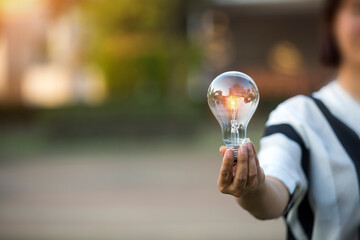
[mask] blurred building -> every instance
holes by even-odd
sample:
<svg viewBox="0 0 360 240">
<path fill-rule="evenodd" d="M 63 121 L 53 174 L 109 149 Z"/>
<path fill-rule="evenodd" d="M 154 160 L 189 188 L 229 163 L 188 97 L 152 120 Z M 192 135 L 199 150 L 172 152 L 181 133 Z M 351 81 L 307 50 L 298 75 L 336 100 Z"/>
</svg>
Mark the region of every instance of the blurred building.
<svg viewBox="0 0 360 240">
<path fill-rule="evenodd" d="M 217 75 L 224 71 L 235 70 L 247 73 L 254 79 L 258 86 L 262 98 L 285 98 L 301 93 L 306 94 L 317 89 L 327 80 L 331 77 L 331 71 L 322 67 L 319 62 L 319 49 L 322 0 L 213 0 L 211 4 L 199 9 L 195 9 L 189 13 L 188 22 L 190 39 L 200 41 L 203 46 L 205 55 L 205 62 L 203 68 L 205 78 L 197 87 L 205 90 L 211 80 Z M 190 78 L 191 87 L 197 86 Z"/>
<path fill-rule="evenodd" d="M 84 26 L 78 9 L 74 6 L 77 1 L 16 0 L 15 0 L 9 0 L 0 2 L 1 18 L 0 45 L 0 98 L 2 105 L 9 105 L 18 106 L 25 105 L 45 107 L 51 107 L 74 103 L 96 104 L 104 100 L 106 93 L 106 87 L 104 77 L 101 70 L 82 59 L 82 46 L 85 41 L 84 36 Z"/>
</svg>

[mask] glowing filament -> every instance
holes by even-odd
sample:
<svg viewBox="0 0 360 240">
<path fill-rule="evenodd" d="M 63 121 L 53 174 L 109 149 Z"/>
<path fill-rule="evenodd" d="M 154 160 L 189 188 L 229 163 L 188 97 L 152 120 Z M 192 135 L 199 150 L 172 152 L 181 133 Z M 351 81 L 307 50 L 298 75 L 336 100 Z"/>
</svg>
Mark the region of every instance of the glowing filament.
<svg viewBox="0 0 360 240">
<path fill-rule="evenodd" d="M 229 96 L 228 99 L 228 107 L 230 108 L 232 116 L 232 119 L 235 120 L 237 114 L 239 103 L 239 97 L 231 96 Z"/>
</svg>

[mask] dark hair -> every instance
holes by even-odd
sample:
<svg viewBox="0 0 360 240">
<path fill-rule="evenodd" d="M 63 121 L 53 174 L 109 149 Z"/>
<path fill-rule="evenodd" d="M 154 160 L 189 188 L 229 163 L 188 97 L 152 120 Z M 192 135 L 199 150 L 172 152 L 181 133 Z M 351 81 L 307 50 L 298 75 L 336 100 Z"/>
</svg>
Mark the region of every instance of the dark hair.
<svg viewBox="0 0 360 240">
<path fill-rule="evenodd" d="M 338 67 L 341 61 L 341 57 L 339 49 L 333 31 L 333 27 L 337 12 L 340 7 L 341 0 L 327 0 L 325 3 L 323 15 L 323 26 L 321 40 L 321 52 L 320 59 L 323 64 L 327 66 L 334 67 Z"/>
</svg>

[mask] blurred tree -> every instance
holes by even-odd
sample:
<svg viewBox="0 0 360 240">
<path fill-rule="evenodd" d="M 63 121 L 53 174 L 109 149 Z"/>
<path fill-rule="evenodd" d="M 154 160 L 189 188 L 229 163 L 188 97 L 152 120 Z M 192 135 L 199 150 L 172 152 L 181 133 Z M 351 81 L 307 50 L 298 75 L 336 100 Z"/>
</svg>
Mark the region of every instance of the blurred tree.
<svg viewBox="0 0 360 240">
<path fill-rule="evenodd" d="M 84 10 L 86 24 L 88 28 L 87 57 L 99 65 L 105 70 L 111 99 L 127 103 L 131 102 L 137 105 L 152 105 L 166 102 L 170 99 L 174 101 L 184 101 L 186 97 L 185 87 L 189 66 L 194 66 L 199 63 L 200 55 L 197 48 L 188 43 L 186 36 L 186 20 L 187 8 L 190 1 L 178 0 L 151 0 L 147 1 L 139 0 L 120 0 L 106 1 L 90 0 L 83 2 L 82 6 Z"/>
</svg>

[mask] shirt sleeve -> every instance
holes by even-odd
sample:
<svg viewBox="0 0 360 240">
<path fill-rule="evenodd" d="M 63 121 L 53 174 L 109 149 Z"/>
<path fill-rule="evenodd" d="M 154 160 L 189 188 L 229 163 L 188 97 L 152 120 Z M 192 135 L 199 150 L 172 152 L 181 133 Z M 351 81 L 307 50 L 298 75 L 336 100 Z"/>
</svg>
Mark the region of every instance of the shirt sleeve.
<svg viewBox="0 0 360 240">
<path fill-rule="evenodd" d="M 308 186 L 307 178 L 304 168 L 304 162 L 306 157 L 308 157 L 308 152 L 304 140 L 304 129 L 302 125 L 301 112 L 301 103 L 304 99 L 298 96 L 279 105 L 270 115 L 269 119 L 266 124 L 265 136 L 260 140 L 260 151 L 258 155 L 260 164 L 264 171 L 265 175 L 273 177 L 281 181 L 287 188 L 290 194 L 290 199 L 287 211 L 295 205 L 298 205 L 302 200 L 307 190 Z"/>
</svg>

